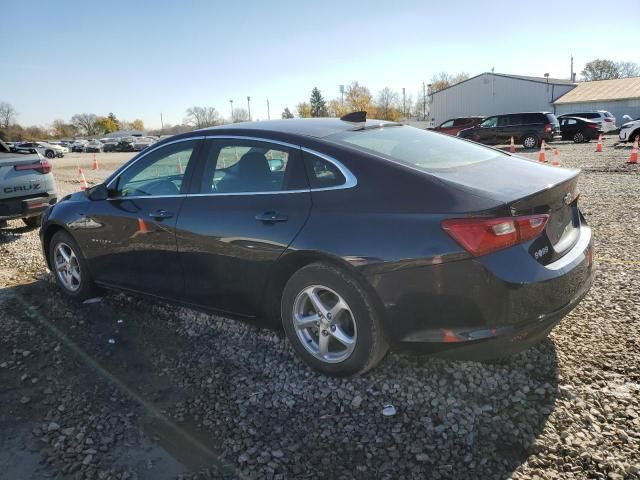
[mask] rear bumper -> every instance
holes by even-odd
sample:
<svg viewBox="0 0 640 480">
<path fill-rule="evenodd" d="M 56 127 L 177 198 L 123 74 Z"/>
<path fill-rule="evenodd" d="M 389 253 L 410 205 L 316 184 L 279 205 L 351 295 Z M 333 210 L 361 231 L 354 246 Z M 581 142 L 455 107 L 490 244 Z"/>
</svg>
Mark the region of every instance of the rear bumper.
<svg viewBox="0 0 640 480">
<path fill-rule="evenodd" d="M 41 214 L 51 205 L 55 204 L 57 200 L 55 194 L 51 195 L 47 195 L 27 198 L 15 198 L 3 200 L 0 200 L 0 219 L 4 220 L 20 218 L 27 218 L 37 216 Z"/>
<path fill-rule="evenodd" d="M 507 356 L 527 348 L 546 336 L 554 325 L 572 310 L 588 292 L 594 280 L 592 235 L 589 227 L 582 225 L 578 242 L 569 252 L 554 263 L 544 266 L 533 259 L 527 250 L 530 245 L 524 244 L 483 257 L 392 271 L 368 277 L 379 296 L 385 309 L 385 328 L 395 350 L 431 353 L 451 358 L 466 359 L 483 359 Z"/>
</svg>

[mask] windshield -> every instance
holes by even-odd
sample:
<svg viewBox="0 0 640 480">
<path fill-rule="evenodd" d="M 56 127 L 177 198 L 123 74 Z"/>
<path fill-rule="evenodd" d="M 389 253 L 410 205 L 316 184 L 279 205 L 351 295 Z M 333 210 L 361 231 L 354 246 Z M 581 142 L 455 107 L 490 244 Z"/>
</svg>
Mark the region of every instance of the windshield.
<svg viewBox="0 0 640 480">
<path fill-rule="evenodd" d="M 437 169 L 444 169 L 460 167 L 494 159 L 500 155 L 497 151 L 455 138 L 407 126 L 392 126 L 388 127 L 365 130 L 343 132 L 331 135 L 326 138 L 337 143 L 360 149 L 406 165 L 426 171 Z"/>
</svg>

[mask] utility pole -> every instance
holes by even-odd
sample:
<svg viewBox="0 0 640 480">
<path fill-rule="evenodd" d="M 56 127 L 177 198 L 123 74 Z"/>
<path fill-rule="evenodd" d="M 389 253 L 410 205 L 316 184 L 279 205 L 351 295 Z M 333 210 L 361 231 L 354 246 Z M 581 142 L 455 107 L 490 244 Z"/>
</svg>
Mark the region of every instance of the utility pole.
<svg viewBox="0 0 640 480">
<path fill-rule="evenodd" d="M 406 92 L 405 87 L 402 88 L 403 98 L 403 117 L 406 121 Z"/>
<path fill-rule="evenodd" d="M 269 100 L 267 97 L 267 108 L 268 120 L 270 120 L 270 107 Z"/>
<path fill-rule="evenodd" d="M 570 72 L 570 80 L 573 82 L 575 82 L 574 65 L 574 61 L 573 56 L 571 53 L 570 64 L 571 65 Z"/>
<path fill-rule="evenodd" d="M 161 136 L 163 132 L 163 116 L 162 112 L 160 112 L 161 128 Z"/>
<path fill-rule="evenodd" d="M 233 105 L 233 101 L 234 100 L 230 99 L 231 113 L 231 121 L 233 124 L 234 120 L 234 114 Z"/>
<path fill-rule="evenodd" d="M 426 121 L 426 93 L 425 84 L 423 80 L 422 84 L 423 90 L 423 121 Z"/>
<path fill-rule="evenodd" d="M 252 121 L 250 105 L 250 96 L 247 96 L 248 113 L 249 121 Z"/>
<path fill-rule="evenodd" d="M 341 96 L 341 106 L 343 105 L 344 101 L 344 85 L 339 85 L 339 89 Z"/>
</svg>

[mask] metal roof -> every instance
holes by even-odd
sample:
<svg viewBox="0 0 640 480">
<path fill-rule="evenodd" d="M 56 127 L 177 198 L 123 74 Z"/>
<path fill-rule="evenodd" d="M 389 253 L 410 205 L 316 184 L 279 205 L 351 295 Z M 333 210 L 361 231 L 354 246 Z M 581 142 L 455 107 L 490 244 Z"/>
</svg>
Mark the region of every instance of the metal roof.
<svg viewBox="0 0 640 480">
<path fill-rule="evenodd" d="M 554 104 L 564 104 L 603 101 L 610 101 L 632 99 L 636 99 L 640 98 L 640 77 L 631 77 L 629 78 L 583 82 L 579 83 L 576 87 L 555 101 Z"/>
<path fill-rule="evenodd" d="M 508 78 L 525 81 L 555 85 L 576 85 L 576 83 L 568 79 L 562 79 L 541 77 L 517 75 L 489 72 L 484 72 L 474 76 L 460 82 L 439 90 L 432 92 L 432 94 L 438 93 L 448 89 L 456 87 L 484 75 L 489 75 Z"/>
</svg>

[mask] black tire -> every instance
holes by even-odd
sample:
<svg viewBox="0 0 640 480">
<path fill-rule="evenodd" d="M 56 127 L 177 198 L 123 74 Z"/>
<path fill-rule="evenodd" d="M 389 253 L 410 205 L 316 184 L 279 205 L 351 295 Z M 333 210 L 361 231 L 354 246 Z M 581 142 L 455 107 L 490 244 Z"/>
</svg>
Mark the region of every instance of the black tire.
<svg viewBox="0 0 640 480">
<path fill-rule="evenodd" d="M 27 217 L 22 219 L 24 224 L 28 227 L 35 228 L 40 226 L 41 224 L 41 218 L 43 218 L 39 215 L 37 216 L 31 217 Z"/>
<path fill-rule="evenodd" d="M 537 136 L 533 134 L 525 134 L 522 138 L 522 144 L 524 148 L 529 149 L 533 149 L 538 147 L 539 145 L 539 140 Z"/>
<path fill-rule="evenodd" d="M 51 150 L 46 150 L 45 153 L 45 157 L 51 159 L 55 157 L 55 153 Z"/>
<path fill-rule="evenodd" d="M 372 368 L 383 359 L 389 348 L 382 326 L 381 316 L 370 296 L 353 276 L 344 270 L 326 263 L 319 262 L 308 265 L 295 272 L 285 286 L 281 300 L 282 323 L 287 336 L 298 356 L 312 368 L 324 374 L 334 376 L 349 376 L 361 374 Z M 344 300 L 348 306 L 349 313 L 343 312 L 340 316 L 340 322 L 344 321 L 344 315 L 348 317 L 348 322 L 353 324 L 353 347 L 349 355 L 339 361 L 332 362 L 320 359 L 309 350 L 313 346 L 306 346 L 294 325 L 295 319 L 294 309 L 298 307 L 298 300 L 305 290 L 313 286 L 330 290 Z M 324 330 L 325 336 L 340 347 L 342 346 L 328 330 Z M 318 345 L 320 345 L 321 326 L 317 326 Z M 333 324 L 330 331 L 335 331 Z M 326 318 L 332 319 L 327 313 Z M 339 322 L 336 317 L 333 322 Z"/>
<path fill-rule="evenodd" d="M 53 235 L 49 245 L 49 262 L 56 282 L 61 289 L 67 296 L 80 301 L 96 296 L 98 290 L 95 285 L 91 276 L 84 256 L 81 250 L 73 238 L 66 231 L 60 230 Z M 55 254 L 57 247 L 62 244 L 67 246 L 73 251 L 79 267 L 80 279 L 78 288 L 74 290 L 67 287 L 62 281 L 56 270 L 56 256 Z"/>
<path fill-rule="evenodd" d="M 586 138 L 583 132 L 582 131 L 578 131 L 574 134 L 573 139 L 574 143 L 584 143 L 586 140 Z"/>
<path fill-rule="evenodd" d="M 632 143 L 636 141 L 637 139 L 639 143 L 640 141 L 640 130 L 636 130 L 631 136 L 630 134 L 629 141 Z"/>
</svg>

